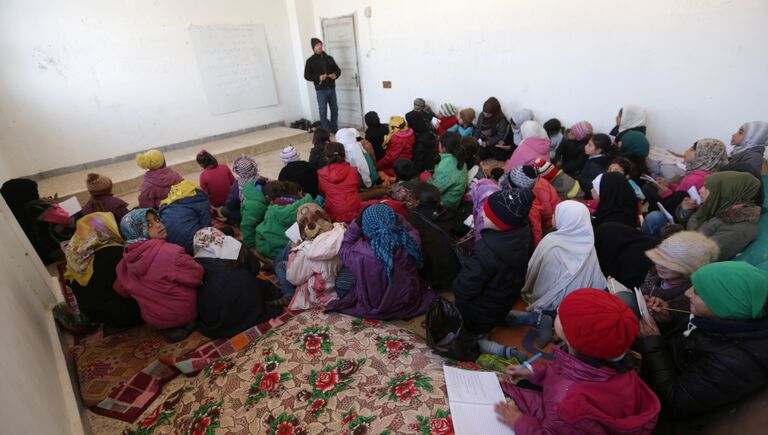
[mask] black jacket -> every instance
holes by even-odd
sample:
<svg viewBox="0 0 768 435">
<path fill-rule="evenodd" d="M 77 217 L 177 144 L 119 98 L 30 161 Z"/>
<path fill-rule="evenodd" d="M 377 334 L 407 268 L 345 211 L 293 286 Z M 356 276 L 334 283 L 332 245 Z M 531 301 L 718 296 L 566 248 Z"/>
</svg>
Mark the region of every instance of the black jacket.
<svg viewBox="0 0 768 435">
<path fill-rule="evenodd" d="M 587 159 L 582 169 L 577 178 L 581 188 L 584 193 L 586 199 L 593 199 L 591 194 L 592 184 L 594 178 L 606 171 L 612 159 L 612 157 L 605 155 L 589 159 Z"/>
<path fill-rule="evenodd" d="M 768 319 L 748 322 L 716 321 L 694 318 L 695 328 L 687 338 L 682 334 L 688 322 L 688 317 L 681 317 L 670 331 L 662 337 L 654 336 L 638 338 L 638 347 L 643 357 L 642 377 L 659 397 L 664 411 L 668 416 L 677 417 L 701 414 L 715 410 L 765 388 L 768 384 Z"/>
<path fill-rule="evenodd" d="M 418 231 L 421 241 L 424 266 L 418 272 L 434 289 L 441 290 L 449 289 L 461 267 L 458 257 L 454 254 L 455 239 L 467 233 L 467 228 L 461 221 L 456 211 L 451 209 L 437 210 L 433 207 L 421 205 L 406 215 L 406 219 Z M 437 226 L 432 226 L 429 222 Z"/>
<path fill-rule="evenodd" d="M 114 291 L 113 286 L 116 280 L 116 268 L 123 255 L 123 247 L 117 246 L 113 246 L 100 249 L 94 253 L 93 267 L 94 271 L 87 285 L 83 287 L 75 281 L 67 282 L 77 300 L 81 312 L 90 320 L 119 328 L 126 328 L 143 323 L 139 307 L 134 299 L 121 296 Z"/>
<path fill-rule="evenodd" d="M 575 140 L 564 139 L 557 148 L 555 156 L 555 162 L 558 162 L 560 167 L 565 173 L 574 178 L 578 176 L 587 160 L 587 157 L 584 151 L 584 147 L 588 141 L 586 140 L 581 141 Z"/>
<path fill-rule="evenodd" d="M 274 295 L 275 289 L 271 284 L 257 278 L 250 270 L 233 260 L 228 260 L 209 258 L 198 258 L 197 260 L 205 269 L 203 285 L 199 288 L 197 298 L 197 306 L 199 323 L 198 328 L 202 334 L 210 338 L 229 338 L 251 327 L 264 322 L 279 314 L 278 308 L 265 305 L 265 301 Z"/>
<path fill-rule="evenodd" d="M 467 330 L 473 333 L 487 333 L 494 327 L 502 323 L 518 297 L 525 282 L 532 233 L 529 226 L 502 232 L 488 229 L 483 230 L 482 237 L 475 246 L 471 256 L 467 260 L 453 283 L 453 289 L 456 299 L 456 305 L 462 314 Z"/>
<path fill-rule="evenodd" d="M 307 81 L 313 82 L 316 90 L 322 90 L 335 89 L 335 80 L 329 78 L 320 82 L 319 75 L 336 73 L 337 79 L 341 76 L 341 71 L 332 56 L 331 56 L 323 52 L 320 54 L 314 54 L 306 60 L 304 76 Z"/>
<path fill-rule="evenodd" d="M 300 185 L 304 193 L 309 193 L 314 199 L 318 194 L 318 181 L 316 169 L 313 168 L 307 161 L 298 161 L 290 162 L 283 167 L 280 172 L 278 178 L 279 181 L 291 181 Z"/>
</svg>

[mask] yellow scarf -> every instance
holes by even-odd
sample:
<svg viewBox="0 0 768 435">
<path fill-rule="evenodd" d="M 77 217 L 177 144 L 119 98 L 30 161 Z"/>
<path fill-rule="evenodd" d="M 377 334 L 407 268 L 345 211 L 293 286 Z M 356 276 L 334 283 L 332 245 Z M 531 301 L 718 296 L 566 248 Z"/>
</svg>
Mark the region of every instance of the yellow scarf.
<svg viewBox="0 0 768 435">
<path fill-rule="evenodd" d="M 162 205 L 167 205 L 184 198 L 191 197 L 195 195 L 197 190 L 197 185 L 189 180 L 184 180 L 179 183 L 172 186 L 167 197 L 159 203 Z"/>
<path fill-rule="evenodd" d="M 389 123 L 389 128 L 390 132 L 385 137 L 383 143 L 383 147 L 386 148 L 386 146 L 389 142 L 391 137 L 396 133 L 408 130 L 408 125 L 406 121 L 403 117 L 399 116 L 391 116 Z"/>
<path fill-rule="evenodd" d="M 103 248 L 113 246 L 123 246 L 123 240 L 119 233 L 114 216 L 111 212 L 96 212 L 86 215 L 77 221 L 76 230 L 67 247 L 65 254 L 67 262 L 64 276 L 66 280 L 76 281 L 82 286 L 86 286 L 93 275 L 93 262 L 95 252 Z"/>
</svg>

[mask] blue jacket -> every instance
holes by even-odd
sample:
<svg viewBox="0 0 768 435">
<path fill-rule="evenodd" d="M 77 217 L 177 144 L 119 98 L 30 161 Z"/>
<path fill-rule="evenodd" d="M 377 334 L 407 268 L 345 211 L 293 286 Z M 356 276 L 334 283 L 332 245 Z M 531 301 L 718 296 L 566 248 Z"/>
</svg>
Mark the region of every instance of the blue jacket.
<svg viewBox="0 0 768 435">
<path fill-rule="evenodd" d="M 170 204 L 161 206 L 159 210 L 160 219 L 165 227 L 167 235 L 166 241 L 183 247 L 189 255 L 193 253 L 193 238 L 195 233 L 200 229 L 211 225 L 211 216 L 210 207 L 207 195 L 203 191 L 198 191 L 195 196 L 180 199 Z"/>
</svg>

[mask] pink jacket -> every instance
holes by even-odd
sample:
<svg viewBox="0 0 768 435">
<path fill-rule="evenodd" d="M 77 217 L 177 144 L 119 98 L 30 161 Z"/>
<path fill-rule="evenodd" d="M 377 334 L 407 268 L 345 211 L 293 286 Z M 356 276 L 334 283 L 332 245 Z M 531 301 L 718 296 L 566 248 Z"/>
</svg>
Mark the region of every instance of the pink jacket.
<svg viewBox="0 0 768 435">
<path fill-rule="evenodd" d="M 529 381 L 544 388 L 542 392 L 521 388 L 508 383 L 503 384 L 504 391 L 511 396 L 523 415 L 515 423 L 514 430 L 517 435 L 538 434 L 650 434 L 655 427 L 661 407 L 659 399 L 634 371 L 620 372 L 608 367 L 597 368 L 587 364 L 573 356 L 555 348 L 555 361 L 551 364 L 538 364 Z"/>
<path fill-rule="evenodd" d="M 332 230 L 320 234 L 313 240 L 303 242 L 291 249 L 286 275 L 287 280 L 296 286 L 294 296 L 288 307 L 289 310 L 304 310 L 316 308 L 323 308 L 331 301 L 337 299 L 335 288 L 336 275 L 343 265 L 338 255 L 344 236 L 346 228 L 344 224 L 334 222 Z"/>
<path fill-rule="evenodd" d="M 179 174 L 169 167 L 162 168 L 153 170 L 148 170 L 145 174 L 140 190 L 138 202 L 140 208 L 151 208 L 158 209 L 161 201 L 166 198 L 172 185 L 182 182 L 183 178 Z"/>
<path fill-rule="evenodd" d="M 204 270 L 193 258 L 185 253 L 183 247 L 157 239 L 152 239 L 129 245 L 117 267 L 117 278 L 114 285 L 115 291 L 122 296 L 134 298 L 139 305 L 142 317 L 147 324 L 159 329 L 163 329 L 187 325 L 195 319 L 197 313 L 196 308 L 197 288 L 202 285 Z"/>
<path fill-rule="evenodd" d="M 669 189 L 659 193 L 661 198 L 666 198 L 674 192 L 681 191 L 687 191 L 691 186 L 695 186 L 698 191 L 704 184 L 705 178 L 713 173 L 705 170 L 696 170 L 684 176 L 678 183 L 669 183 Z"/>
<path fill-rule="evenodd" d="M 528 164 L 532 164 L 532 162 L 538 158 L 540 158 L 549 162 L 550 160 L 550 141 L 547 139 L 532 137 L 522 141 L 522 142 L 515 150 L 510 158 L 505 164 L 504 171 L 507 172 L 516 167 Z"/>
<path fill-rule="evenodd" d="M 210 204 L 215 207 L 219 207 L 224 205 L 230 192 L 235 179 L 231 171 L 227 165 L 223 164 L 218 164 L 216 168 L 208 168 L 203 170 L 199 176 L 199 181 L 200 187 L 208 196 Z"/>
</svg>

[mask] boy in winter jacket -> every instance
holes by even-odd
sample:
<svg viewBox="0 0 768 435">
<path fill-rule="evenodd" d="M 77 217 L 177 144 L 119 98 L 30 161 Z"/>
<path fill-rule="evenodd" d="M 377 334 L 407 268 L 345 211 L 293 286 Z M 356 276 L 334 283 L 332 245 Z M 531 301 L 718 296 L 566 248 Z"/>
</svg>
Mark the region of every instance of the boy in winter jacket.
<svg viewBox="0 0 768 435">
<path fill-rule="evenodd" d="M 503 387 L 514 403 L 499 403 L 496 408 L 499 419 L 514 429 L 517 435 L 548 433 L 557 434 L 650 434 L 655 427 L 661 407 L 657 397 L 635 372 L 622 363 L 639 330 L 637 317 L 621 299 L 603 290 L 586 288 L 577 290 L 565 297 L 560 306 L 554 329 L 568 346 L 568 352 L 554 349 L 555 361 L 551 364 L 509 366 L 509 375 L 526 377 L 529 382 L 542 387 L 542 392 L 505 383 Z"/>
<path fill-rule="evenodd" d="M 140 190 L 138 201 L 139 208 L 152 208 L 157 209 L 160 205 L 160 201 L 166 198 L 172 186 L 180 182 L 184 179 L 177 172 L 167 166 L 163 154 L 158 150 L 151 150 L 144 153 L 141 153 L 136 156 L 136 162 L 139 167 L 148 171 L 145 174 Z"/>
<path fill-rule="evenodd" d="M 162 201 L 159 214 L 167 233 L 167 241 L 183 247 L 188 254 L 193 254 L 193 237 L 198 230 L 211 224 L 211 217 L 210 206 L 207 195 L 196 187 L 191 181 L 185 180 L 171 188 L 167 198 Z"/>
<path fill-rule="evenodd" d="M 178 245 L 166 242 L 166 231 L 155 210 L 138 208 L 131 211 L 121 220 L 120 229 L 126 240 L 126 250 L 117 267 L 117 278 L 114 285 L 115 291 L 122 296 L 134 298 L 139 305 L 142 317 L 147 324 L 159 329 L 169 343 L 185 339 L 195 328 L 197 289 L 202 283 L 204 269 Z"/>
<path fill-rule="evenodd" d="M 254 179 L 246 180 L 243 190 L 243 199 L 240 206 L 240 213 L 242 217 L 240 228 L 243 240 L 243 244 L 248 248 L 253 248 L 255 244 L 256 227 L 263 221 L 268 206 L 268 202 L 263 192 L 263 184 Z M 238 180 L 238 183 L 242 181 Z"/>
<path fill-rule="evenodd" d="M 534 194 L 529 189 L 498 190 L 486 198 L 482 208 L 483 222 L 482 238 L 476 243 L 471 257 L 466 260 L 452 286 L 457 307 L 462 315 L 467 331 L 474 335 L 481 352 L 502 356 L 504 358 L 525 358 L 524 352 L 518 352 L 514 347 L 502 345 L 488 339 L 487 334 L 496 326 L 503 323 L 524 285 L 530 249 L 531 233 L 528 221 L 528 214 L 534 200 Z"/>
</svg>

